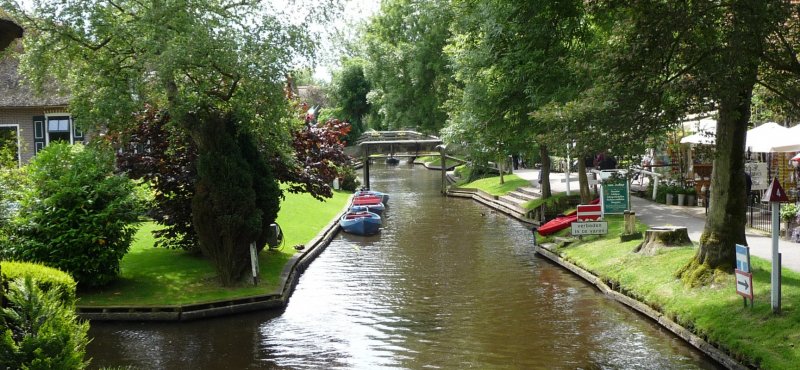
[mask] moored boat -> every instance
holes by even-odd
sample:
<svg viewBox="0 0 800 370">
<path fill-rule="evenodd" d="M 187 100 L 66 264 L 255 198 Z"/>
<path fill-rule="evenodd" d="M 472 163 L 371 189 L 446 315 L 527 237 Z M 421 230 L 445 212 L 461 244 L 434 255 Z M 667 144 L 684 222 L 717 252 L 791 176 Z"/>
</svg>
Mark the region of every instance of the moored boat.
<svg viewBox="0 0 800 370">
<path fill-rule="evenodd" d="M 381 218 L 378 214 L 371 212 L 354 212 L 352 211 L 347 213 L 340 218 L 339 224 L 345 232 L 353 234 L 366 236 L 376 234 L 379 232 L 382 223 Z"/>
<path fill-rule="evenodd" d="M 355 193 L 355 197 L 358 197 L 368 195 L 378 196 L 382 198 L 382 203 L 386 204 L 388 202 L 389 196 L 387 193 L 371 190 L 361 189 L 363 190 L 360 190 Z"/>
<path fill-rule="evenodd" d="M 352 202 L 352 206 L 360 206 L 367 207 L 370 212 L 381 214 L 385 210 L 385 206 L 382 201 L 382 197 L 377 196 L 373 195 L 363 195 L 354 197 Z"/>
</svg>

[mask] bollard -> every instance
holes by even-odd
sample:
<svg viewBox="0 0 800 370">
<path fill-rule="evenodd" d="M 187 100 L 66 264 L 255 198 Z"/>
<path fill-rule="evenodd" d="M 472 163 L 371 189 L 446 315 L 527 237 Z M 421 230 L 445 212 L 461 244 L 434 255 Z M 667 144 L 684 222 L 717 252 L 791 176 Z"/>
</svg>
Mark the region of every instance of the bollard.
<svg viewBox="0 0 800 370">
<path fill-rule="evenodd" d="M 537 227 L 532 227 L 533 240 L 533 244 L 535 248 L 537 245 L 537 241 L 536 236 L 538 229 Z"/>
</svg>

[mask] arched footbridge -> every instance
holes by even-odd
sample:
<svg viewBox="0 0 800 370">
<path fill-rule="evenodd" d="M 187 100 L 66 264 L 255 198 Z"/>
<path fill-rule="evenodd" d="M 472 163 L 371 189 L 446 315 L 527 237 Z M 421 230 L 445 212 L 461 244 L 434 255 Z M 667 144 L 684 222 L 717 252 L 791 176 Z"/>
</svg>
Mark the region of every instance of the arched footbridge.
<svg viewBox="0 0 800 370">
<path fill-rule="evenodd" d="M 442 169 L 442 191 L 446 192 L 446 148 L 440 138 L 413 131 L 368 131 L 361 135 L 354 145 L 345 148 L 345 152 L 349 155 L 356 158 L 362 158 L 364 187 L 370 188 L 369 173 L 370 159 L 381 158 L 410 158 L 437 155 L 441 156 Z"/>
</svg>

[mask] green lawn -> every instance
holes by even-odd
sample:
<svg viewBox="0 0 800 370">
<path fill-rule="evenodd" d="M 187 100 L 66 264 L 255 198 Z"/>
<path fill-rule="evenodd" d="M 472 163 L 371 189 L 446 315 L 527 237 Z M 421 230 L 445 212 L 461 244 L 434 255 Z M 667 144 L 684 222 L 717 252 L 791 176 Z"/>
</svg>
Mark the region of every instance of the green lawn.
<svg viewBox="0 0 800 370">
<path fill-rule="evenodd" d="M 79 306 L 174 305 L 234 298 L 270 293 L 278 287 L 278 278 L 286 262 L 295 252 L 294 245 L 307 243 L 343 209 L 350 194 L 336 191 L 334 197 L 322 203 L 305 194 L 292 194 L 287 192 L 277 221 L 286 237 L 283 247 L 277 250 L 264 250 L 259 256 L 261 283 L 257 286 L 244 282 L 238 287 L 224 287 L 217 283 L 212 265 L 201 257 L 188 254 L 183 251 L 152 247 L 154 242 L 151 233 L 157 226 L 151 222 L 144 223 L 138 232 L 131 250 L 121 261 L 120 279 L 111 285 L 99 290 L 79 292 Z"/>
<path fill-rule="evenodd" d="M 711 287 L 690 288 L 674 277 L 674 273 L 694 256 L 696 247 L 670 248 L 653 257 L 644 256 L 631 252 L 640 241 L 620 242 L 618 236 L 622 226 L 620 218 L 609 218 L 609 236 L 598 238 L 585 238 L 583 242 L 560 248 L 559 253 L 566 259 L 601 277 L 607 283 L 611 282 L 619 290 L 663 312 L 671 319 L 692 330 L 701 337 L 735 354 L 736 358 L 744 363 L 767 369 L 780 369 L 795 368 L 800 361 L 800 277 L 799 273 L 783 269 L 782 315 L 772 315 L 770 303 L 770 262 L 752 256 L 754 279 L 755 304 L 753 309 L 743 307 L 743 299 L 735 293 L 735 280 L 733 274 Z"/>
<path fill-rule="evenodd" d="M 500 182 L 500 177 L 496 176 L 479 179 L 472 182 L 458 185 L 459 187 L 466 188 L 479 189 L 496 196 L 504 195 L 511 191 L 515 190 L 520 187 L 525 187 L 531 185 L 529 181 L 518 177 L 517 175 L 512 174 L 503 176 L 505 181 L 502 185 Z"/>
</svg>

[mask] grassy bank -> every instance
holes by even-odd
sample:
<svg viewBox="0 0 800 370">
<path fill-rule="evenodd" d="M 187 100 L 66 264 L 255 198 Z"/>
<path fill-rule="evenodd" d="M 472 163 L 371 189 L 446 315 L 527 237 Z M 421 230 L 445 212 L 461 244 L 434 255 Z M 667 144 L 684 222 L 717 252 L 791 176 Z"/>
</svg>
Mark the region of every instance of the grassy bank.
<svg viewBox="0 0 800 370">
<path fill-rule="evenodd" d="M 509 192 L 515 190 L 520 187 L 530 186 L 530 181 L 520 178 L 516 174 L 504 175 L 504 183 L 501 184 L 499 176 L 490 177 L 479 179 L 469 183 L 459 184 L 459 187 L 466 188 L 480 189 L 492 195 L 498 196 L 507 194 Z"/>
<path fill-rule="evenodd" d="M 800 301 L 800 274 L 783 269 L 782 315 L 772 315 L 770 303 L 770 263 L 760 258 L 752 257 L 755 300 L 754 308 L 744 308 L 742 298 L 735 293 L 735 280 L 733 274 L 711 287 L 689 288 L 674 277 L 674 273 L 694 256 L 696 247 L 669 248 L 654 256 L 643 256 L 632 252 L 640 241 L 620 242 L 618 236 L 623 225 L 619 218 L 609 218 L 609 235 L 602 237 L 587 238 L 581 242 L 557 249 L 562 257 L 602 278 L 608 285 L 657 309 L 674 321 L 691 330 L 699 336 L 729 352 L 742 363 L 760 368 L 773 369 L 795 368 L 800 361 L 800 313 L 797 306 Z"/>
<path fill-rule="evenodd" d="M 243 281 L 239 287 L 224 287 L 217 283 L 213 266 L 204 258 L 180 251 L 153 247 L 154 241 L 151 232 L 157 227 L 153 222 L 144 223 L 139 230 L 131 250 L 122 260 L 119 280 L 111 285 L 99 290 L 79 292 L 79 306 L 172 305 L 237 298 L 273 292 L 279 285 L 279 276 L 285 264 L 296 251 L 294 245 L 307 243 L 343 209 L 350 194 L 335 191 L 334 197 L 324 202 L 320 202 L 305 194 L 286 193 L 277 221 L 283 230 L 285 242 L 281 248 L 260 252 L 259 259 L 261 281 L 257 287 Z"/>
</svg>

